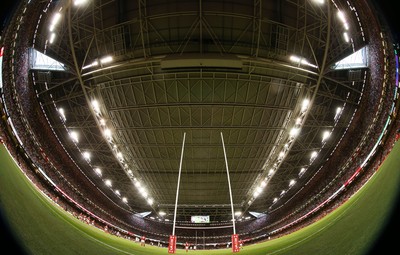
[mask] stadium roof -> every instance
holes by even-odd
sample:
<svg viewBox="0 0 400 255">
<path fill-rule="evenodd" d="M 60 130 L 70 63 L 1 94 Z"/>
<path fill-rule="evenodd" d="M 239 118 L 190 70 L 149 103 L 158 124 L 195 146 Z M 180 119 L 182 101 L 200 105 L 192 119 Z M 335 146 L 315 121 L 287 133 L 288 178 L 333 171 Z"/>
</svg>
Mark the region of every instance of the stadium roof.
<svg viewBox="0 0 400 255">
<path fill-rule="evenodd" d="M 267 213 L 283 205 L 290 199 L 302 200 L 296 194 L 330 158 L 333 153 L 348 153 L 336 150 L 353 119 L 368 83 L 366 77 L 368 70 L 368 41 L 364 33 L 366 29 L 359 20 L 359 14 L 350 1 L 206 1 L 145 1 L 61 1 L 50 2 L 38 22 L 30 55 L 33 78 L 38 98 L 56 134 L 78 166 L 100 188 L 113 199 L 133 212 L 161 211 L 172 215 L 175 203 L 179 170 L 182 157 L 178 210 L 179 216 L 206 215 L 220 219 L 229 219 L 231 210 L 226 164 L 228 164 L 235 211 Z M 340 62 L 350 56 L 355 56 L 352 61 Z M 50 58 L 44 59 L 41 52 Z"/>
</svg>

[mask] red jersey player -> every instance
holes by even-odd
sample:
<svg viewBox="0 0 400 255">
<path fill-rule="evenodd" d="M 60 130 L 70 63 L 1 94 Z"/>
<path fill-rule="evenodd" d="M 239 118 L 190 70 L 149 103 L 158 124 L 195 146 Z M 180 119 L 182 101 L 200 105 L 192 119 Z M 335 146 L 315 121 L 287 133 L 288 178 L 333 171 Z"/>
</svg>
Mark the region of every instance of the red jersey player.
<svg viewBox="0 0 400 255">
<path fill-rule="evenodd" d="M 146 239 L 144 235 L 141 237 L 141 246 L 145 246 L 145 241 Z"/>
</svg>

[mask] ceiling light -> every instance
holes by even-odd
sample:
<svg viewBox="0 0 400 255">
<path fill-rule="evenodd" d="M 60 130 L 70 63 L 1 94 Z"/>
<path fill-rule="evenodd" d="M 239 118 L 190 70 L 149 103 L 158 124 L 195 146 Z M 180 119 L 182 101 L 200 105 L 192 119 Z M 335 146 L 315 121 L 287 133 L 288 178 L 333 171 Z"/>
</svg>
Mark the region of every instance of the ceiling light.
<svg viewBox="0 0 400 255">
<path fill-rule="evenodd" d="M 141 195 L 145 198 L 149 197 L 148 196 L 148 195 L 147 191 L 143 190 L 142 192 L 141 190 Z"/>
<path fill-rule="evenodd" d="M 342 108 L 341 107 L 337 107 L 336 110 L 335 116 L 334 119 L 336 120 L 340 115 L 342 111 Z"/>
<path fill-rule="evenodd" d="M 327 139 L 329 138 L 331 133 L 328 131 L 324 131 L 322 137 L 322 142 L 323 142 Z"/>
<path fill-rule="evenodd" d="M 304 99 L 302 103 L 301 112 L 305 112 L 308 108 L 310 102 L 309 99 Z"/>
<path fill-rule="evenodd" d="M 140 182 L 139 181 L 135 181 L 134 185 L 139 189 L 141 186 Z"/>
<path fill-rule="evenodd" d="M 304 58 L 303 58 L 296 56 L 293 55 L 289 57 L 290 61 L 304 65 L 310 66 L 316 68 L 317 68 L 317 66 L 312 64 L 309 62 Z"/>
<path fill-rule="evenodd" d="M 346 42 L 349 42 L 350 40 L 349 36 L 347 32 L 345 32 L 344 31 L 343 36 Z"/>
<path fill-rule="evenodd" d="M 269 171 L 268 175 L 270 176 L 271 175 L 274 173 L 274 169 L 271 168 Z"/>
<path fill-rule="evenodd" d="M 109 63 L 113 61 L 113 60 L 112 56 L 105 56 L 107 57 L 102 57 L 104 58 L 100 59 L 100 63 L 103 64 Z"/>
<path fill-rule="evenodd" d="M 290 131 L 290 137 L 294 138 L 295 137 L 299 134 L 300 128 L 293 127 Z"/>
<path fill-rule="evenodd" d="M 112 137 L 112 133 L 110 129 L 106 128 L 103 132 L 105 137 L 108 139 L 110 139 Z"/>
<path fill-rule="evenodd" d="M 63 121 L 65 122 L 66 120 L 65 112 L 63 108 L 59 108 L 58 111 L 60 114 Z"/>
<path fill-rule="evenodd" d="M 102 170 L 99 168 L 95 168 L 94 171 L 100 176 L 102 176 Z"/>
<path fill-rule="evenodd" d="M 107 186 L 110 187 L 112 186 L 112 184 L 111 180 L 107 179 L 104 181 Z"/>
<path fill-rule="evenodd" d="M 80 6 L 86 3 L 88 1 L 86 0 L 74 0 L 74 5 L 76 6 Z"/>
<path fill-rule="evenodd" d="M 93 110 L 94 110 L 96 114 L 99 114 L 100 113 L 100 109 L 99 104 L 97 100 L 92 100 L 91 104 L 92 103 Z"/>
<path fill-rule="evenodd" d="M 79 141 L 78 134 L 76 131 L 72 131 L 70 132 L 69 133 L 69 134 L 72 140 L 76 143 L 80 142 Z"/>
<path fill-rule="evenodd" d="M 260 192 L 258 192 L 257 190 L 253 193 L 253 197 L 256 198 L 259 196 Z"/>
<path fill-rule="evenodd" d="M 342 23 L 346 23 L 347 22 L 345 16 L 343 12 L 339 10 L 337 14 L 339 18 L 342 22 Z"/>
<path fill-rule="evenodd" d="M 89 161 L 91 156 L 90 152 L 85 151 L 85 152 L 82 153 L 82 154 L 84 158 L 85 159 Z"/>
<path fill-rule="evenodd" d="M 62 13 L 57 12 L 53 17 L 49 27 L 49 31 L 52 32 L 53 32 L 56 25 L 59 21 L 60 20 L 62 15 L 60 14 Z"/>
<path fill-rule="evenodd" d="M 314 151 L 311 153 L 311 160 L 316 158 L 318 154 L 318 152 Z"/>
<path fill-rule="evenodd" d="M 51 33 L 49 41 L 50 45 L 51 44 L 54 42 L 56 35 L 55 33 Z"/>
</svg>

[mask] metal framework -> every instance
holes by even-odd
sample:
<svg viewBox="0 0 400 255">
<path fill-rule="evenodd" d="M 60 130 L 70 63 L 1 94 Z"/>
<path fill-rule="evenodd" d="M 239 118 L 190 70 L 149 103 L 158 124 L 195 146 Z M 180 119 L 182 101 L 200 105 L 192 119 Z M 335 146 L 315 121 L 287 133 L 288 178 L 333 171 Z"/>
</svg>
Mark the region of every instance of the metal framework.
<svg viewBox="0 0 400 255">
<path fill-rule="evenodd" d="M 185 158 L 182 169 L 178 214 L 182 220 L 193 214 L 207 214 L 222 221 L 229 211 L 229 201 L 224 162 L 219 133 L 224 133 L 227 156 L 229 160 L 234 207 L 239 209 L 267 212 L 273 205 L 272 199 L 288 188 L 289 180 L 297 179 L 294 193 L 326 159 L 344 132 L 362 95 L 364 70 L 350 77 L 348 70 L 331 70 L 334 63 L 365 45 L 351 11 L 344 1 L 338 1 L 336 8 L 330 2 L 320 7 L 311 1 L 260 1 L 159 1 L 97 0 L 79 8 L 71 6 L 69 1 L 57 1 L 50 5 L 49 14 L 56 12 L 62 5 L 67 10 L 61 25 L 57 29 L 58 38 L 49 45 L 47 25 L 51 15 L 42 21 L 35 48 L 67 65 L 68 72 L 34 71 L 39 97 L 57 133 L 86 172 L 93 172 L 92 166 L 100 167 L 137 210 L 163 210 L 172 215 L 182 134 L 186 132 Z M 294 124 L 305 98 L 313 99 L 300 132 L 263 193 L 251 203 L 254 190 L 276 162 Z M 65 128 L 79 131 L 79 148 L 91 151 L 95 155 L 88 166 L 66 133 Z M 93 98 L 100 102 L 101 115 L 112 132 L 112 144 L 102 134 L 102 127 L 91 105 Z M 342 37 L 343 27 L 335 15 L 338 7 L 348 15 L 352 42 L 345 42 Z M 156 203 L 149 206 L 134 185 L 134 180 L 141 180 Z M 302 56 L 318 68 L 291 63 L 288 57 L 292 55 Z M 109 54 L 114 62 L 90 68 L 83 68 Z M 65 109 L 68 117 L 65 123 L 60 122 L 54 106 Z M 322 132 L 336 127 L 327 143 L 321 143 Z M 345 104 L 346 108 L 338 122 L 334 121 L 335 109 Z M 315 150 L 321 150 L 315 161 L 310 165 L 309 154 Z M 124 161 L 119 161 L 115 154 L 114 145 L 124 156 Z M 308 173 L 299 178 L 299 169 L 308 166 Z M 93 174 L 93 180 L 103 188 L 102 179 Z"/>
</svg>

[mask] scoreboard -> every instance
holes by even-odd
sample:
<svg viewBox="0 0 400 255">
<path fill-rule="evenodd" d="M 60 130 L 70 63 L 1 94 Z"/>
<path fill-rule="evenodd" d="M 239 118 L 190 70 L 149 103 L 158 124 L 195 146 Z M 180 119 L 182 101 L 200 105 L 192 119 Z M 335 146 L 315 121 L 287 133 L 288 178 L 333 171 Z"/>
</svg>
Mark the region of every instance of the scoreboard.
<svg viewBox="0 0 400 255">
<path fill-rule="evenodd" d="M 210 223 L 210 216 L 191 216 L 191 222 L 194 223 Z"/>
</svg>

